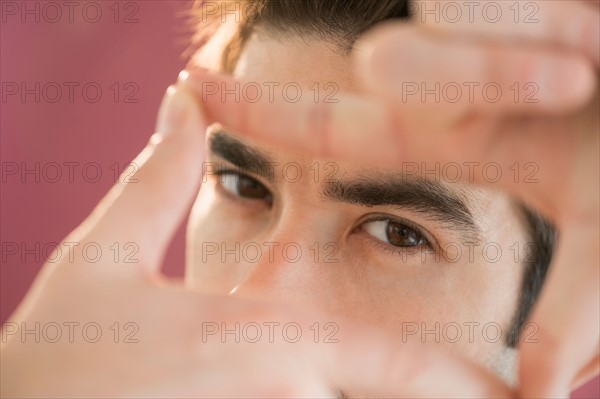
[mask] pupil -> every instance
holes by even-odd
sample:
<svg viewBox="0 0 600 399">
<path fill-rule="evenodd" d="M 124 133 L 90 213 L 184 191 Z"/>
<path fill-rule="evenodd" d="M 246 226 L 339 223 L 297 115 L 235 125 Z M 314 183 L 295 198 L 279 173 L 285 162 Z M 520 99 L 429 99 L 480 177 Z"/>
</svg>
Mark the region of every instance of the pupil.
<svg viewBox="0 0 600 399">
<path fill-rule="evenodd" d="M 404 247 L 415 246 L 420 245 L 420 237 L 416 231 L 406 226 L 389 222 L 387 229 L 387 237 L 390 243 L 395 246 Z"/>
<path fill-rule="evenodd" d="M 238 190 L 240 195 L 248 198 L 259 199 L 264 198 L 268 194 L 264 186 L 258 182 L 252 179 L 245 177 L 240 177 L 238 184 Z"/>
</svg>

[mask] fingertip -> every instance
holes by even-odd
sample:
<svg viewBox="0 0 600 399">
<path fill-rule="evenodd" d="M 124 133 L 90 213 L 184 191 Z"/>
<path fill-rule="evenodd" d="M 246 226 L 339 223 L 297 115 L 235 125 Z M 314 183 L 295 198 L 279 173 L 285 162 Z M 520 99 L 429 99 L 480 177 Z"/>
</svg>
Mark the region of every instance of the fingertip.
<svg viewBox="0 0 600 399">
<path fill-rule="evenodd" d="M 590 62 L 582 56 L 572 54 L 566 55 L 553 56 L 545 62 L 545 66 L 540 69 L 539 80 L 540 100 L 545 99 L 547 102 L 543 108 L 554 111 L 559 114 L 566 114 L 582 108 L 591 101 L 596 91 L 598 82 L 596 74 Z"/>
<path fill-rule="evenodd" d="M 173 102 L 173 99 L 176 89 L 171 85 L 166 90 L 160 105 L 157 117 L 155 132 L 160 136 L 164 136 L 171 133 L 175 128 L 177 123 L 181 118 L 181 108 L 176 106 Z"/>
<path fill-rule="evenodd" d="M 399 67 L 411 62 L 419 55 L 413 51 L 422 44 L 417 32 L 413 28 L 396 23 L 388 22 L 381 25 L 367 33 L 357 44 L 353 53 L 356 74 L 360 76 L 367 89 L 377 92 L 385 92 L 398 86 L 398 79 L 404 78 Z"/>
<path fill-rule="evenodd" d="M 159 109 L 156 126 L 156 132 L 158 137 L 162 138 L 186 131 L 186 125 L 192 124 L 194 128 L 201 129 L 204 119 L 199 111 L 199 107 L 192 94 L 181 85 L 172 85 L 167 88 Z"/>
<path fill-rule="evenodd" d="M 560 359 L 559 352 L 561 351 L 549 349 L 555 346 L 548 341 L 548 335 L 541 331 L 538 333 L 539 337 L 535 342 L 524 342 L 519 349 L 520 354 L 519 367 L 519 397 L 528 398 L 569 398 L 569 385 L 570 377 L 566 366 L 568 363 L 566 359 Z"/>
</svg>

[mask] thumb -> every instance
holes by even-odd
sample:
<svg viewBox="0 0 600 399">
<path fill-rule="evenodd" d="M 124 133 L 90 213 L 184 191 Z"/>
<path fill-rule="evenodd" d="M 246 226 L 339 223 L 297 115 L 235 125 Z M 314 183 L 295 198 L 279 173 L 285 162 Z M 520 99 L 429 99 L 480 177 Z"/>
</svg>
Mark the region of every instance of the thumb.
<svg viewBox="0 0 600 399">
<path fill-rule="evenodd" d="M 129 274 L 141 271 L 145 274 L 156 273 L 171 239 L 186 213 L 200 186 L 204 153 L 204 135 L 206 124 L 198 103 L 190 93 L 178 86 L 170 86 L 167 90 L 159 110 L 156 133 L 151 137 L 147 145 L 132 163 L 136 170 L 134 174 L 120 180 L 103 199 L 90 216 L 75 233 L 87 242 L 97 243 L 103 248 L 107 248 L 116 243 L 121 248 L 128 246 L 136 250 L 135 259 L 131 262 L 118 261 L 115 263 L 138 263 L 138 265 L 116 266 L 114 273 Z"/>
</svg>

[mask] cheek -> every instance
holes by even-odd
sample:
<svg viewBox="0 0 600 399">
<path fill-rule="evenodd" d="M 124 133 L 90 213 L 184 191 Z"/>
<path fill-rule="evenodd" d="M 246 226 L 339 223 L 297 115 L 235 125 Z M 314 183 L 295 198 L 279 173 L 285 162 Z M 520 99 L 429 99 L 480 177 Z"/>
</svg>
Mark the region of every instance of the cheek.
<svg viewBox="0 0 600 399">
<path fill-rule="evenodd" d="M 188 222 L 186 234 L 186 282 L 189 286 L 207 291 L 218 293 L 226 293 L 234 287 L 240 279 L 240 265 L 236 263 L 234 256 L 228 256 L 222 261 L 223 249 L 232 249 L 236 247 L 236 243 L 242 242 L 251 233 L 247 224 L 240 221 L 221 201 L 216 195 L 212 184 L 206 183 L 200 192 L 195 202 Z"/>
</svg>

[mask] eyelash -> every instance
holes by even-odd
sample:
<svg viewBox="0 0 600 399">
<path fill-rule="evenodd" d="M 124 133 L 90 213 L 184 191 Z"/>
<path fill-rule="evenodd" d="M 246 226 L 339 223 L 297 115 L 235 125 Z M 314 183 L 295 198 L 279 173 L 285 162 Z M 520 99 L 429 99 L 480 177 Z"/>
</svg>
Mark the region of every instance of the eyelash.
<svg viewBox="0 0 600 399">
<path fill-rule="evenodd" d="M 272 192 L 258 179 L 248 174 L 240 172 L 239 170 L 231 169 L 220 169 L 215 171 L 214 175 L 217 180 L 219 180 L 220 190 L 225 191 L 230 197 L 234 197 L 236 200 L 249 201 L 258 201 L 255 199 L 247 198 L 239 196 L 232 194 L 227 190 L 222 187 L 223 181 L 222 177 L 228 175 L 234 176 L 237 179 L 245 178 L 254 181 L 264 187 L 270 194 L 272 197 Z"/>
<path fill-rule="evenodd" d="M 368 236 L 372 243 L 384 251 L 400 255 L 405 256 L 407 251 L 414 249 L 418 249 L 423 246 L 413 247 L 400 247 L 384 242 L 368 233 L 361 228 L 367 223 L 381 221 L 390 222 L 407 227 L 413 230 L 424 239 L 425 243 L 423 245 L 427 250 L 435 252 L 439 247 L 436 240 L 426 230 L 414 223 L 405 219 L 382 214 L 383 215 L 377 215 L 361 222 L 356 229 Z M 232 175 L 239 179 L 246 178 L 254 181 L 262 185 L 270 194 L 271 192 L 262 182 L 248 174 L 242 173 L 238 170 L 230 169 L 220 169 L 215 172 L 214 176 L 222 183 L 222 177 L 226 175 Z M 219 188 L 227 193 L 227 195 L 235 200 L 248 201 L 258 201 L 255 199 L 247 198 L 235 195 L 222 187 Z"/>
<path fill-rule="evenodd" d="M 254 177 L 249 174 L 240 171 L 235 169 L 219 169 L 215 171 L 214 175 L 218 177 L 220 177 L 224 175 L 232 175 L 237 176 L 243 178 L 247 178 L 253 180 L 254 180 L 264 186 L 264 184 Z"/>
<path fill-rule="evenodd" d="M 389 252 L 403 256 L 405 256 L 407 251 L 419 249 L 422 246 L 416 247 L 399 247 L 382 241 L 363 230 L 362 228 L 366 223 L 382 221 L 386 222 L 390 222 L 407 227 L 413 230 L 418 234 L 423 237 L 425 244 L 423 244 L 426 250 L 436 252 L 439 246 L 435 238 L 424 229 L 411 221 L 397 217 L 381 214 L 383 215 L 377 215 L 361 222 L 357 228 L 359 230 L 365 234 L 377 246 L 384 251 Z"/>
</svg>

